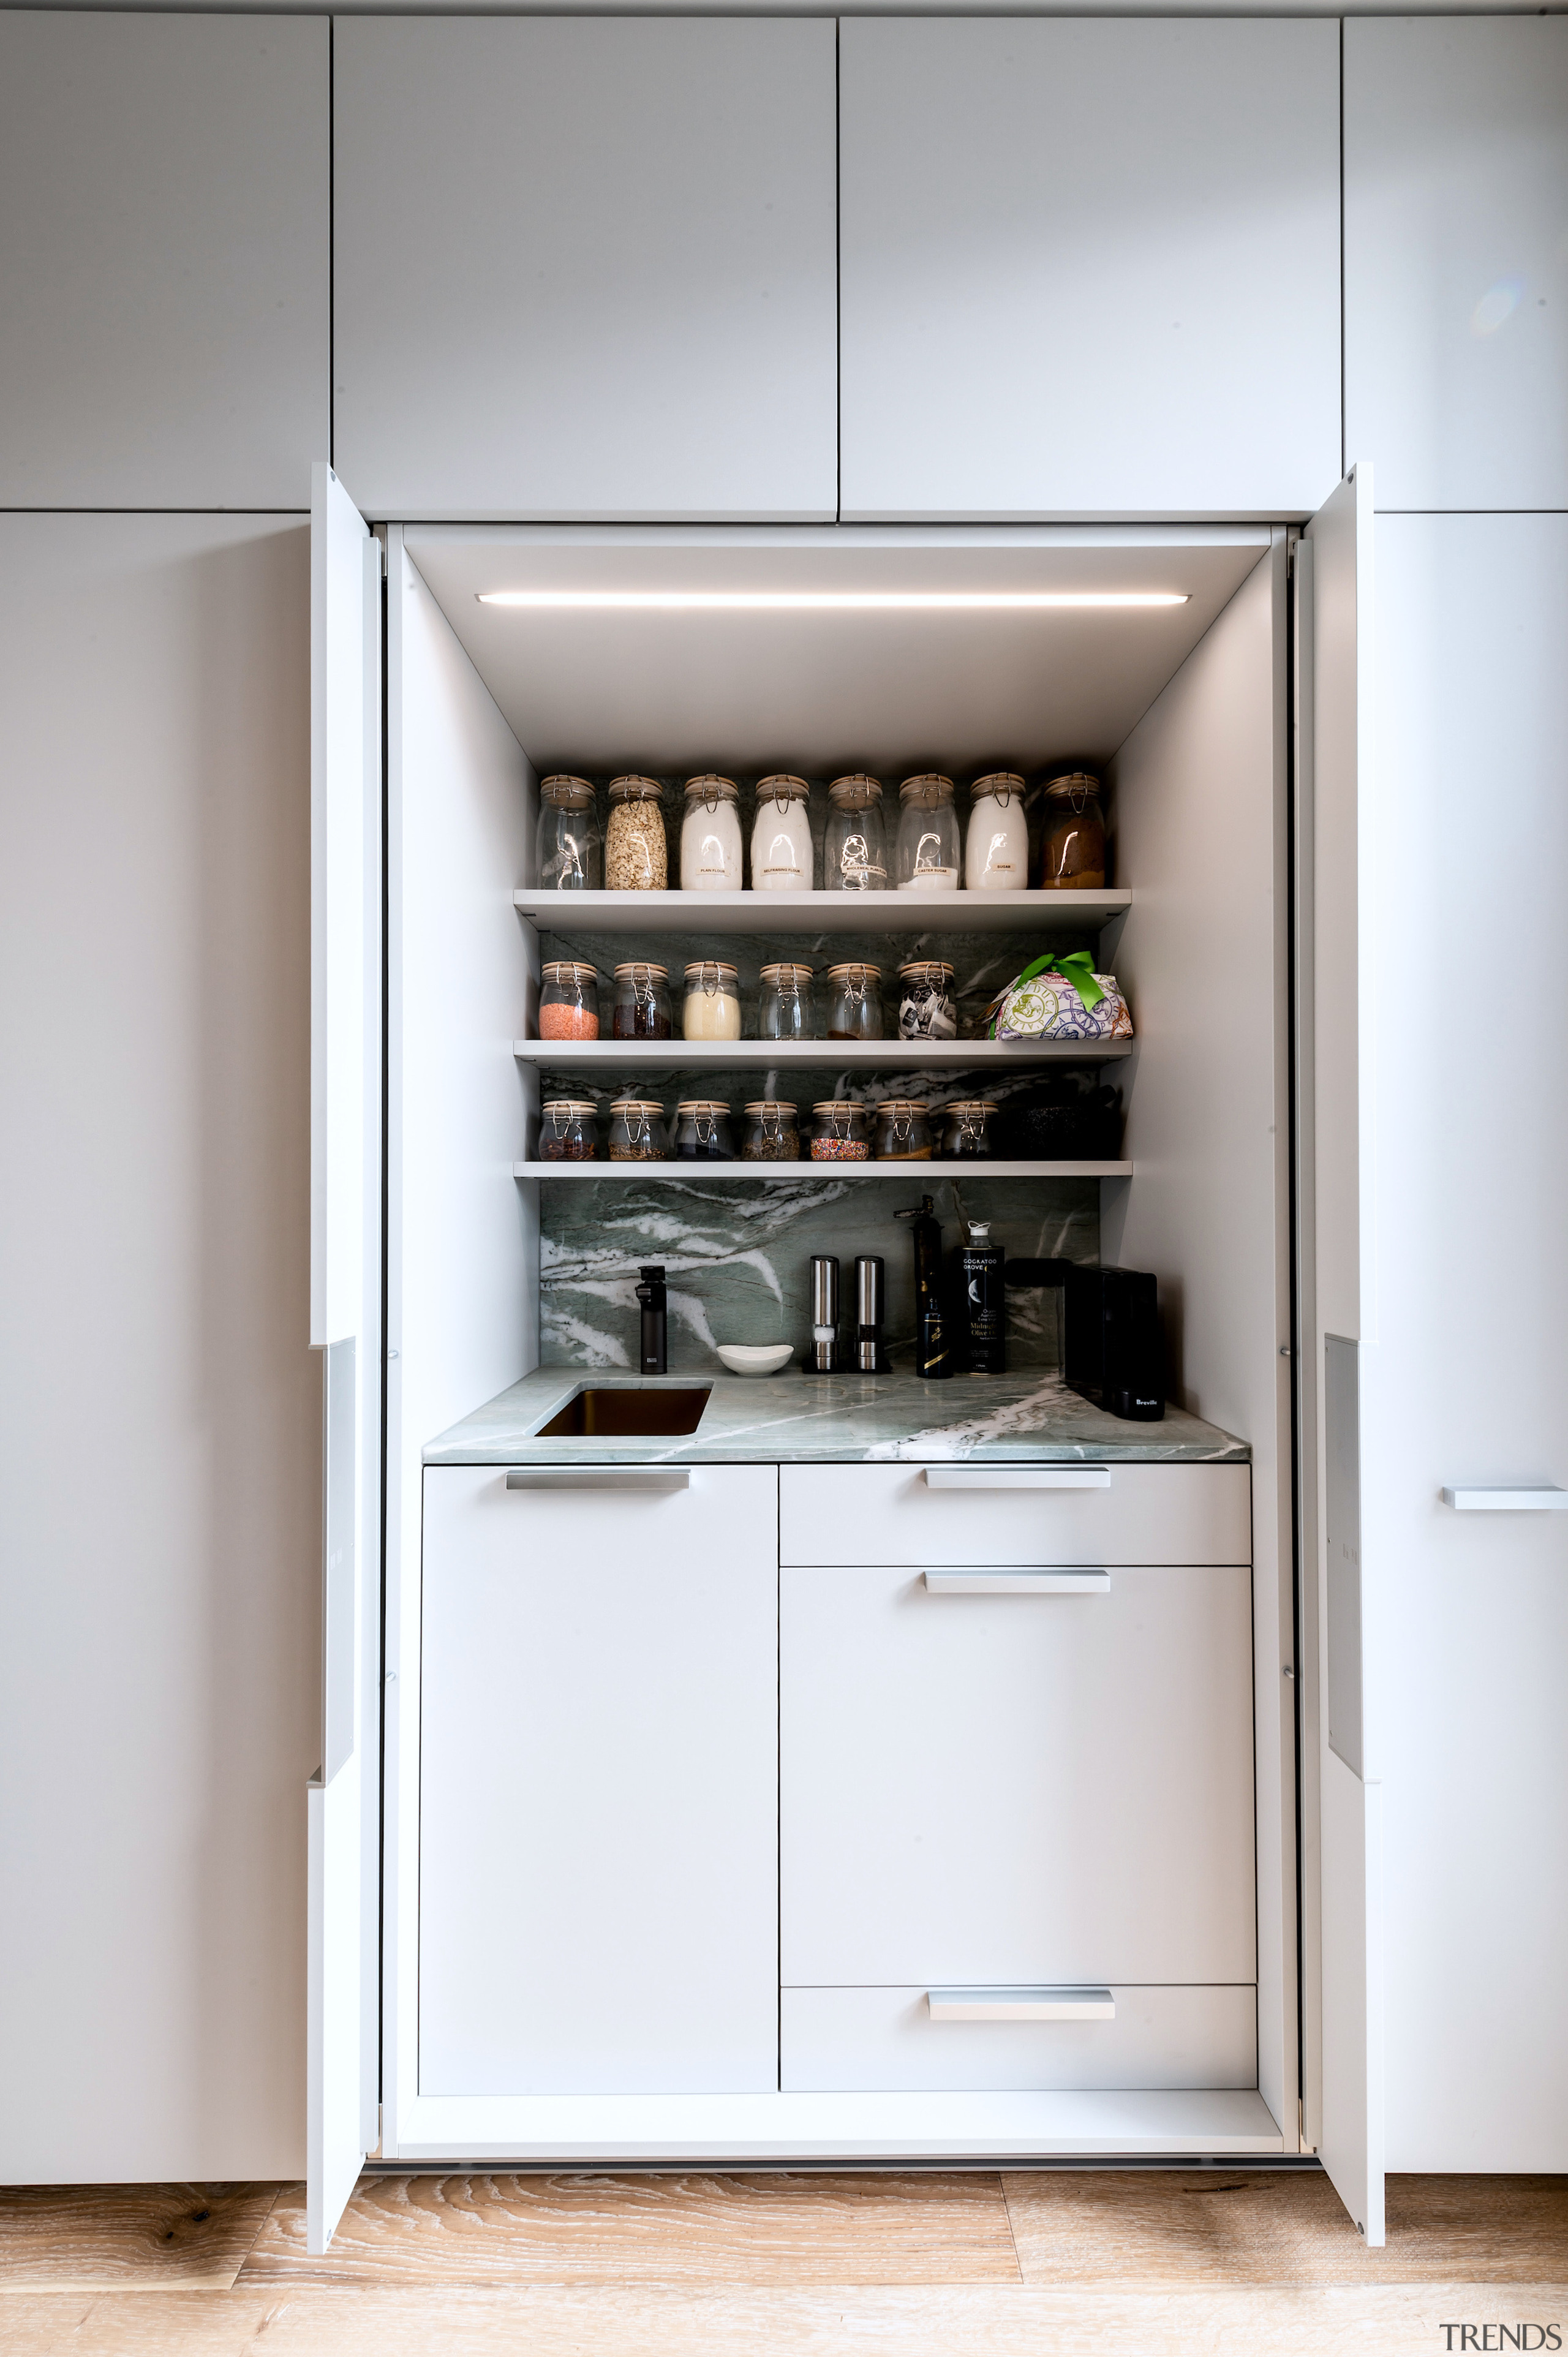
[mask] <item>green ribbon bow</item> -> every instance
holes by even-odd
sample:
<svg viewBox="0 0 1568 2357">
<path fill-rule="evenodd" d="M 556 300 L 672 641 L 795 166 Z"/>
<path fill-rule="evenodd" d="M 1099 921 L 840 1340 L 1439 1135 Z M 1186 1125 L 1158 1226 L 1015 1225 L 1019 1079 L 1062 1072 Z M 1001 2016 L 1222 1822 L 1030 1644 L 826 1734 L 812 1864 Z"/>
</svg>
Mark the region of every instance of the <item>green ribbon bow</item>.
<svg viewBox="0 0 1568 2357">
<path fill-rule="evenodd" d="M 1090 954 L 1083 950 L 1065 954 L 1047 953 L 1027 965 L 993 1001 L 990 1009 L 990 1036 L 994 1037 L 996 1016 L 1009 993 L 1046 972 L 1057 972 L 1074 986 L 1086 1011 L 1090 1011 L 1107 996 L 1095 976 Z"/>
</svg>

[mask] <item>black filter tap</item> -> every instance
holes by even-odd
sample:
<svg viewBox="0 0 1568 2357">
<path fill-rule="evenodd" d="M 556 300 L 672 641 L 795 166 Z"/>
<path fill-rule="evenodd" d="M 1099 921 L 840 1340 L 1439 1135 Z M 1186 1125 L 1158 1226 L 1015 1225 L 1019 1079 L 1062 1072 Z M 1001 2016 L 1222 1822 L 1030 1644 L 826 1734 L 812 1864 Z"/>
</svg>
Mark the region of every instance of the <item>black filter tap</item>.
<svg viewBox="0 0 1568 2357">
<path fill-rule="evenodd" d="M 640 1372 L 645 1374 L 663 1374 L 667 1372 L 667 1299 L 664 1265 L 640 1266 L 637 1296 L 640 1308 Z"/>
</svg>

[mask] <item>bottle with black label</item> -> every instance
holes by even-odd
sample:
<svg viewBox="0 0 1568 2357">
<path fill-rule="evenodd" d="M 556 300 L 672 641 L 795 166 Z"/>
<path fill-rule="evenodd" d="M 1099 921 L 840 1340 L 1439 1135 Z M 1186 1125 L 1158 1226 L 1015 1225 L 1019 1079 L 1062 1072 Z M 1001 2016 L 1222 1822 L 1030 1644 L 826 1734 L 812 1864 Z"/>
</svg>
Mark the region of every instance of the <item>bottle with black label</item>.
<svg viewBox="0 0 1568 2357">
<path fill-rule="evenodd" d="M 960 1257 L 963 1281 L 963 1321 L 969 1370 L 975 1373 L 1003 1373 L 1005 1364 L 1004 1248 L 990 1243 L 989 1223 L 972 1222 Z"/>
<path fill-rule="evenodd" d="M 925 1379 L 946 1379 L 953 1372 L 942 1297 L 941 1229 L 934 1214 L 933 1198 L 923 1196 L 919 1210 L 905 1209 L 895 1215 L 912 1223 L 916 1306 L 916 1374 Z"/>
</svg>

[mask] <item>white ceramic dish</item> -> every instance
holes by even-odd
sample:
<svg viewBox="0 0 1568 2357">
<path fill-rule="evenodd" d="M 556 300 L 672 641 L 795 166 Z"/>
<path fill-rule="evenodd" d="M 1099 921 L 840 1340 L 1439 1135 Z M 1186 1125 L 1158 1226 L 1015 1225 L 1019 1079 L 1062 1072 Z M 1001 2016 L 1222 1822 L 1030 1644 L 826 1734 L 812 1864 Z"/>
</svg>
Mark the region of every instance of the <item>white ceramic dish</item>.
<svg viewBox="0 0 1568 2357">
<path fill-rule="evenodd" d="M 760 1346 L 718 1345 L 718 1355 L 725 1367 L 737 1375 L 752 1377 L 767 1376 L 781 1371 L 789 1361 L 794 1354 L 793 1344 L 785 1342 Z"/>
</svg>

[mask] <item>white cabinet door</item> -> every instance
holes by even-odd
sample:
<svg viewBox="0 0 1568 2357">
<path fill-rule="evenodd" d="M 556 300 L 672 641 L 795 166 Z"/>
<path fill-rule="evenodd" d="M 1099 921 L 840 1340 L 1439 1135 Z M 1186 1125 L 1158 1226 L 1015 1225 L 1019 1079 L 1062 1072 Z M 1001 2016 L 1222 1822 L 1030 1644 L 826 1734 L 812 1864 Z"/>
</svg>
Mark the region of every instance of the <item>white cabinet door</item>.
<svg viewBox="0 0 1568 2357">
<path fill-rule="evenodd" d="M 431 518 L 831 518 L 837 509 L 834 27 L 825 19 L 340 17 L 335 25 L 335 462 L 361 505 L 378 515 Z"/>
<path fill-rule="evenodd" d="M 377 1941 L 379 1792 L 380 1404 L 381 551 L 327 465 L 315 468 L 312 542 L 311 1343 L 324 1353 L 321 1770 L 308 1790 L 307 2237 L 311 2250 L 323 2251 L 377 2134 Z"/>
<path fill-rule="evenodd" d="M 1374 455 L 1383 509 L 1542 509 L 1568 507 L 1568 22 L 1554 16 L 1349 17 L 1345 24 L 1345 390 L 1348 449 Z"/>
<path fill-rule="evenodd" d="M 575 1487 L 512 1490 L 501 1467 L 426 1470 L 421 1689 L 420 2093 L 758 2093 L 778 2087 L 777 1729 L 777 1475 L 773 1467 L 693 1468 L 682 1491 L 619 1490 L 600 1469 L 582 1468 Z"/>
<path fill-rule="evenodd" d="M 0 507 L 305 510 L 312 460 L 329 435 L 330 32 L 317 17 L 16 10 L 0 16 Z"/>
<path fill-rule="evenodd" d="M 1338 27 L 1326 22 L 850 17 L 841 25 L 842 500 L 845 518 L 1307 513 L 1340 473 Z"/>
</svg>

